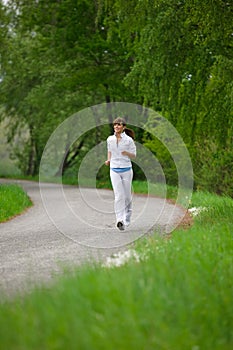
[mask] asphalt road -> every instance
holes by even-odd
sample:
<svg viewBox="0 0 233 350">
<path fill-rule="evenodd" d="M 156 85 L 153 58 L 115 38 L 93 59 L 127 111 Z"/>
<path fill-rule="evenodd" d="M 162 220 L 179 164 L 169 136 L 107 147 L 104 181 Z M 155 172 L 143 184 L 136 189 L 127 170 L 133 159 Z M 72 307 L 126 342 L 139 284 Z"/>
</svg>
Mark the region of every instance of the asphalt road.
<svg viewBox="0 0 233 350">
<path fill-rule="evenodd" d="M 136 195 L 133 196 L 133 209 L 132 224 L 124 231 L 119 231 L 115 226 L 115 218 L 113 208 L 113 194 L 111 190 L 83 189 L 73 186 L 62 186 L 48 183 L 40 184 L 33 182 L 16 180 L 26 191 L 34 203 L 33 207 L 8 222 L 0 224 L 0 297 L 13 295 L 30 291 L 36 285 L 44 284 L 48 285 L 53 282 L 58 274 L 63 272 L 65 268 L 72 268 L 87 262 L 103 261 L 114 253 L 128 249 L 135 241 L 155 230 L 160 234 L 165 234 L 169 232 L 180 222 L 184 215 L 184 210 L 160 198 Z M 1 184 L 10 181 L 1 179 Z"/>
</svg>

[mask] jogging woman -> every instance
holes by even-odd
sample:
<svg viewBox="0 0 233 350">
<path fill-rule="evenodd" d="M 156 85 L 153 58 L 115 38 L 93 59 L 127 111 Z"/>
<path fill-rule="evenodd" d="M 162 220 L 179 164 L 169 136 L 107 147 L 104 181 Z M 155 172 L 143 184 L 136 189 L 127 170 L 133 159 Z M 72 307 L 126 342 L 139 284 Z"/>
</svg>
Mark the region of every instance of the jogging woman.
<svg viewBox="0 0 233 350">
<path fill-rule="evenodd" d="M 131 189 L 133 174 L 131 159 L 136 158 L 136 147 L 134 141 L 134 134 L 133 130 L 126 128 L 126 121 L 122 118 L 118 118 L 113 121 L 114 135 L 109 136 L 107 140 L 107 150 L 108 148 L 107 159 L 104 164 L 110 167 L 110 177 L 115 197 L 114 204 L 116 219 L 116 224 L 119 230 L 124 230 L 130 223 L 132 212 L 132 198 Z"/>
</svg>

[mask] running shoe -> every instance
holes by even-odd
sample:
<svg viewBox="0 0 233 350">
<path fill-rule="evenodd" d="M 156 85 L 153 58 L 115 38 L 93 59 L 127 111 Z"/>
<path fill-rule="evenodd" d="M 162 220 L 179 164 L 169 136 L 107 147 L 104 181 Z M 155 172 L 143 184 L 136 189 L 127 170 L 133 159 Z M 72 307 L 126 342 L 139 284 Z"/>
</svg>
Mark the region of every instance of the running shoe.
<svg viewBox="0 0 233 350">
<path fill-rule="evenodd" d="M 117 224 L 117 228 L 120 230 L 124 230 L 125 229 L 123 221 L 118 221 Z"/>
</svg>

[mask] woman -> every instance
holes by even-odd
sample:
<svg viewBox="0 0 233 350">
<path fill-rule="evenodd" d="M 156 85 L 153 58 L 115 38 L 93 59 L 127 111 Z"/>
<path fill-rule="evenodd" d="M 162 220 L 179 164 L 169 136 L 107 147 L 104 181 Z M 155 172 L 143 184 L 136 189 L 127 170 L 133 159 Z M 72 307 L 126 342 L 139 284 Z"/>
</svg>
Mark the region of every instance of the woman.
<svg viewBox="0 0 233 350">
<path fill-rule="evenodd" d="M 136 158 L 136 147 L 134 141 L 134 134 L 133 130 L 126 128 L 126 121 L 122 118 L 118 118 L 113 121 L 114 135 L 109 136 L 107 140 L 107 150 L 108 148 L 107 159 L 104 164 L 110 167 L 110 176 L 115 198 L 114 207 L 115 207 L 116 223 L 119 230 L 124 230 L 130 223 L 132 212 L 132 202 L 131 189 L 133 174 L 131 159 Z"/>
</svg>

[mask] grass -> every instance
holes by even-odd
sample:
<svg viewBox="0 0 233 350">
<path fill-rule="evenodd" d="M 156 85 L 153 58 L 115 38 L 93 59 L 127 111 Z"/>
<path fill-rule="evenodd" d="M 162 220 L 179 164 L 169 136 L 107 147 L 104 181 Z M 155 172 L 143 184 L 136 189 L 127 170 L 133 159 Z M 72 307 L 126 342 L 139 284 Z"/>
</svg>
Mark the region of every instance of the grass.
<svg viewBox="0 0 233 350">
<path fill-rule="evenodd" d="M 137 193 L 154 195 L 159 197 L 171 199 L 177 199 L 177 187 L 176 187 L 161 183 L 151 184 L 148 189 L 148 181 L 142 181 L 134 180 L 132 186 L 133 192 Z M 85 178 L 86 179 L 81 179 L 81 186 L 84 187 L 109 189 L 113 189 L 111 184 L 110 179 L 102 180 L 89 179 Z M 12 175 L 11 176 L 7 176 L 7 178 L 27 180 L 34 181 L 39 181 L 39 176 Z M 78 179 L 74 177 L 62 177 L 62 183 L 66 185 L 78 185 Z M 60 183 L 61 179 L 60 177 L 52 177 L 43 179 L 43 182 L 52 182 L 56 183 L 56 182 Z M 4 175 L 0 175 L 0 177 L 5 177 Z"/>
<path fill-rule="evenodd" d="M 31 200 L 23 190 L 22 188 L 17 185 L 13 184 L 0 184 L 0 222 L 2 222 L 6 221 L 14 216 L 23 212 L 26 208 L 31 206 L 32 204 Z"/>
<path fill-rule="evenodd" d="M 174 231 L 170 239 L 164 239 L 156 235 L 140 240 L 133 246 L 140 258 L 140 263 L 131 258 L 124 266 L 108 268 L 98 265 L 80 267 L 71 273 L 68 269 L 58 279 L 51 288 L 37 288 L 25 297 L 18 297 L 10 301 L 6 300 L 0 304 L 0 349 L 15 350 L 40 349 L 80 349 L 85 350 L 96 349 L 107 350 L 111 349 L 202 350 L 230 350 L 233 346 L 233 314 L 232 310 L 233 284 L 233 201 L 229 198 L 220 197 L 207 193 L 197 192 L 193 195 L 191 207 L 205 207 L 198 216 L 194 217 L 194 225 L 188 230 L 181 229 Z"/>
<path fill-rule="evenodd" d="M 170 186 L 166 184 L 160 184 L 158 183 L 154 184 L 150 183 L 148 188 L 148 182 L 146 181 L 142 181 L 134 180 L 132 184 L 132 188 L 133 192 L 137 193 L 144 194 L 154 195 L 159 197 L 172 199 L 176 199 L 177 195 L 177 188 L 173 186 Z M 108 189 L 112 189 L 112 185 L 111 184 L 110 179 L 104 180 L 105 181 L 101 180 L 94 181 L 92 178 L 89 182 L 88 179 L 81 179 L 81 186 L 86 187 L 92 187 Z M 73 178 L 63 178 L 63 182 L 64 184 L 73 185 L 77 185 L 78 183 L 77 179 Z"/>
</svg>

